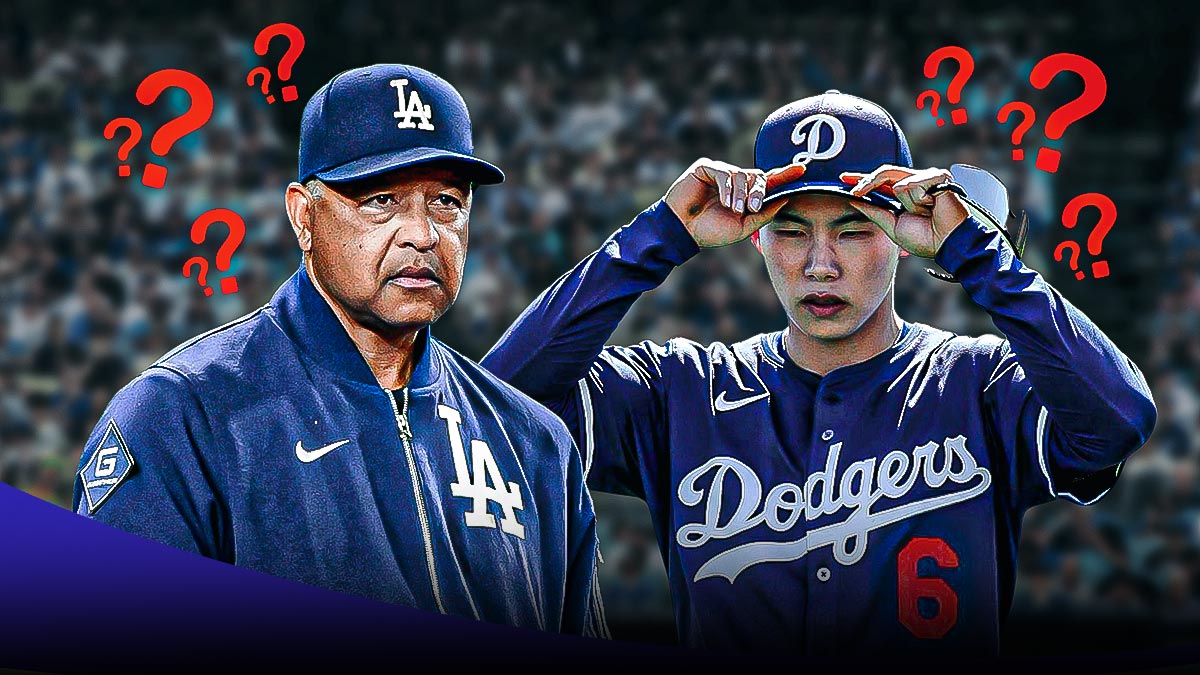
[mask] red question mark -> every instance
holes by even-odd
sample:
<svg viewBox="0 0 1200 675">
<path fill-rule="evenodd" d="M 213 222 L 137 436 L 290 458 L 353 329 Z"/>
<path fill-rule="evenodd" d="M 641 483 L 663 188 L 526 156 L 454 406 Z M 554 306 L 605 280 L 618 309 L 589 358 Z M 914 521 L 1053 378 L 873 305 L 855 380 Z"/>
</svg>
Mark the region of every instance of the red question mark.
<svg viewBox="0 0 1200 675">
<path fill-rule="evenodd" d="M 248 73 L 246 80 L 246 84 L 251 87 L 255 86 L 256 76 L 262 76 L 261 92 L 265 95 L 267 103 L 273 104 L 275 100 L 274 96 L 269 93 L 268 89 L 271 78 L 270 70 L 265 67 L 261 66 L 255 68 Z"/>
<path fill-rule="evenodd" d="M 1114 225 L 1117 218 L 1117 208 L 1110 198 L 1103 194 L 1091 192 L 1079 195 L 1070 201 L 1064 208 L 1062 215 L 1063 225 L 1068 228 L 1074 228 L 1078 221 L 1079 213 L 1085 208 L 1090 206 L 1100 211 L 1099 223 L 1094 227 L 1087 240 L 1087 249 L 1091 255 L 1096 256 L 1101 253 L 1103 241 Z M 1103 278 L 1109 275 L 1108 263 L 1103 260 L 1093 262 L 1091 270 L 1095 279 Z M 1083 272 L 1078 272 L 1077 278 L 1083 278 Z"/>
<path fill-rule="evenodd" d="M 276 23 L 263 28 L 256 37 L 254 44 L 254 50 L 260 56 L 266 56 L 270 42 L 274 37 L 283 36 L 288 40 L 289 45 L 283 57 L 280 61 L 277 70 L 280 82 L 290 80 L 293 66 L 305 47 L 305 39 L 301 31 L 295 26 L 289 23 Z M 282 99 L 286 102 L 294 101 L 299 97 L 295 86 L 289 85 L 281 90 Z M 273 98 L 268 96 L 268 103 L 273 103 Z M 248 84 L 252 85 L 248 76 Z"/>
<path fill-rule="evenodd" d="M 190 97 L 190 106 L 184 114 L 162 125 L 151 139 L 151 151 L 158 156 L 165 156 L 175 142 L 206 124 L 211 117 L 213 110 L 213 96 L 207 84 L 190 72 L 174 69 L 164 69 L 147 76 L 139 85 L 136 91 L 136 98 L 143 105 L 150 106 L 169 86 L 183 89 Z M 143 171 L 142 183 L 149 187 L 161 189 L 165 183 L 167 168 L 150 162 Z"/>
<path fill-rule="evenodd" d="M 222 222 L 226 224 L 229 230 L 229 234 L 218 250 L 215 260 L 217 270 L 226 271 L 230 268 L 232 256 L 244 238 L 246 228 L 243 219 L 234 211 L 222 208 L 214 208 L 199 216 L 191 227 L 190 236 L 194 244 L 200 244 L 204 242 L 209 226 L 215 222 Z M 238 292 L 236 277 L 231 276 L 221 279 L 220 286 L 223 294 L 232 294 Z M 212 291 L 209 287 L 206 291 L 206 295 L 211 295 Z"/>
<path fill-rule="evenodd" d="M 1064 249 L 1071 249 L 1072 252 L 1069 260 L 1069 264 L 1072 270 L 1078 270 L 1078 259 L 1080 251 L 1080 247 L 1073 241 L 1068 240 L 1059 244 L 1054 251 L 1054 259 L 1062 262 Z M 1082 280 L 1085 276 L 1082 271 L 1076 271 L 1076 280 Z"/>
<path fill-rule="evenodd" d="M 186 261 L 183 266 L 182 271 L 183 276 L 191 279 L 191 269 L 196 266 L 200 266 L 200 270 L 197 275 L 197 281 L 204 289 L 205 296 L 212 296 L 213 290 L 207 286 L 207 280 L 208 262 L 203 258 L 198 256 L 194 256 Z"/>
<path fill-rule="evenodd" d="M 140 124 L 136 121 L 127 117 L 119 117 L 110 121 L 104 129 L 103 134 L 106 139 L 113 139 L 117 130 L 121 128 L 127 128 L 130 132 L 129 137 L 119 146 L 118 157 L 121 162 L 127 161 L 129 153 L 140 140 L 143 134 Z M 125 163 L 118 166 L 118 176 L 128 178 L 131 174 L 131 167 Z"/>
<path fill-rule="evenodd" d="M 931 79 L 935 78 L 942 62 L 948 59 L 952 59 L 958 62 L 960 67 L 958 71 L 952 78 L 947 90 L 946 101 L 950 104 L 959 104 L 962 89 L 972 74 L 975 66 L 973 58 L 969 52 L 959 46 L 946 46 L 933 51 L 927 58 L 924 64 L 924 77 Z M 962 108 L 957 108 L 951 111 L 951 120 L 954 125 L 964 124 L 967 120 L 967 111 Z"/>
<path fill-rule="evenodd" d="M 919 110 L 924 109 L 926 101 L 930 101 L 930 106 L 931 114 L 936 121 L 937 126 L 944 126 L 945 120 L 939 117 L 937 111 L 940 99 L 940 95 L 937 91 L 930 89 L 919 94 L 916 100 L 916 106 Z"/>
<path fill-rule="evenodd" d="M 1035 123 L 1036 114 L 1033 108 L 1027 103 L 1019 101 L 1013 101 L 1006 104 L 999 109 L 996 119 L 1002 124 L 1006 123 L 1013 112 L 1020 112 L 1023 116 L 1022 122 L 1017 125 L 1011 136 L 1011 140 L 1014 146 L 1019 146 L 1024 135 Z M 1019 147 L 1014 147 L 1011 158 L 1015 161 L 1020 161 L 1024 159 L 1023 150 Z"/>
<path fill-rule="evenodd" d="M 1053 140 L 1060 139 L 1068 126 L 1095 111 L 1106 98 L 1107 90 L 1106 78 L 1100 68 L 1093 61 L 1075 54 L 1059 53 L 1045 57 L 1034 66 L 1030 75 L 1030 83 L 1039 90 L 1045 89 L 1056 76 L 1063 72 L 1074 72 L 1083 79 L 1084 91 L 1075 99 L 1063 105 L 1050 114 L 1045 123 L 1045 136 Z M 1058 170 L 1061 154 L 1058 150 L 1044 147 L 1039 150 L 1035 164 L 1038 169 L 1052 173 Z"/>
</svg>

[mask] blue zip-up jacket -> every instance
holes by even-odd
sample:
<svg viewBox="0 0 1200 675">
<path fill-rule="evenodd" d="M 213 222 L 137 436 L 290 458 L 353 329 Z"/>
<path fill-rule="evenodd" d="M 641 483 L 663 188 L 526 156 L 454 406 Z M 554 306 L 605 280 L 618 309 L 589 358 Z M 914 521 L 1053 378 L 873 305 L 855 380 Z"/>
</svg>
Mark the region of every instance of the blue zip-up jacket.
<svg viewBox="0 0 1200 675">
<path fill-rule="evenodd" d="M 564 425 L 550 412 L 423 331 L 416 344 L 421 353 L 407 388 L 384 390 L 302 265 L 263 308 L 181 345 L 148 368 L 114 397 L 87 442 L 76 480 L 73 506 L 78 513 L 181 549 L 308 584 L 390 602 L 514 626 L 606 636 L 596 577 L 597 544 L 593 506 L 584 484 L 579 455 Z"/>
</svg>

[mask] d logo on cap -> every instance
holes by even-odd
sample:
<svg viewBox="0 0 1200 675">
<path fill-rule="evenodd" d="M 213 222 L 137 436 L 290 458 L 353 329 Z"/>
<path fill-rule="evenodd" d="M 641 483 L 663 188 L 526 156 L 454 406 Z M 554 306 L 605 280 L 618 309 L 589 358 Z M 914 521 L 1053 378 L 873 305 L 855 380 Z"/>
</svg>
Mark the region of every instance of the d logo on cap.
<svg viewBox="0 0 1200 675">
<path fill-rule="evenodd" d="M 798 163 L 806 167 L 803 177 L 769 189 L 764 202 L 799 192 L 831 193 L 868 201 L 892 210 L 900 208 L 898 201 L 874 191 L 863 197 L 851 195 L 850 188 L 839 178 L 843 172 L 869 172 L 884 164 L 912 167 L 911 155 L 904 135 L 890 114 L 876 103 L 831 89 L 822 94 L 791 102 L 768 115 L 759 130 L 755 143 L 755 168 L 766 171 Z"/>
<path fill-rule="evenodd" d="M 794 155 L 792 163 L 806 164 L 812 160 L 828 160 L 836 157 L 845 147 L 846 133 L 843 123 L 835 116 L 821 113 L 809 116 L 797 123 L 792 132 L 791 137 L 792 143 L 797 146 L 806 145 L 806 149 Z M 822 131 L 824 127 L 829 127 L 832 135 L 832 144 L 826 149 L 821 151 Z"/>
</svg>

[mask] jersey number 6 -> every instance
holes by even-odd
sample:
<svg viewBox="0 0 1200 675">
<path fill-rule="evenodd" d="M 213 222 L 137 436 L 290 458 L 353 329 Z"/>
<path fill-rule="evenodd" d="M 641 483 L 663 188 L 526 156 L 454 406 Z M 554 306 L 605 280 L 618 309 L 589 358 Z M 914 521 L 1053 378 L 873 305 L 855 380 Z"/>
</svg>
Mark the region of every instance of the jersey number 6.
<svg viewBox="0 0 1200 675">
<path fill-rule="evenodd" d="M 915 537 L 898 554 L 898 601 L 900 622 L 916 637 L 924 639 L 936 639 L 944 637 L 957 622 L 957 595 L 944 579 L 918 576 L 918 562 L 924 558 L 932 558 L 940 568 L 958 568 L 958 557 L 954 550 L 941 538 Z M 937 602 L 937 611 L 930 617 L 921 615 L 918 605 L 920 597 L 931 599 Z"/>
</svg>

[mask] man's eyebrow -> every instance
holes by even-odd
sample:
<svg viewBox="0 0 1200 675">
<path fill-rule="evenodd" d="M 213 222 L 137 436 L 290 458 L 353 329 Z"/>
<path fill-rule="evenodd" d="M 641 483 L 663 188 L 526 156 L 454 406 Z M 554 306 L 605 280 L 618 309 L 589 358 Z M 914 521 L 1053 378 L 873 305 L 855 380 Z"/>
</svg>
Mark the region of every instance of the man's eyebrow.
<svg viewBox="0 0 1200 675">
<path fill-rule="evenodd" d="M 809 226 L 811 226 L 811 222 L 802 216 L 793 212 L 783 211 L 777 214 L 774 219 L 776 221 L 781 221 L 794 223 Z"/>
<path fill-rule="evenodd" d="M 837 227 L 869 221 L 869 218 L 860 212 L 856 211 L 849 211 L 827 224 L 832 227 Z M 803 216 L 792 212 L 781 212 L 775 216 L 774 220 L 794 223 L 810 227 L 813 227 L 812 222 Z"/>
<path fill-rule="evenodd" d="M 833 221 L 830 225 L 835 227 L 866 222 L 871 222 L 869 218 L 864 214 L 856 210 L 846 213 Z"/>
</svg>

